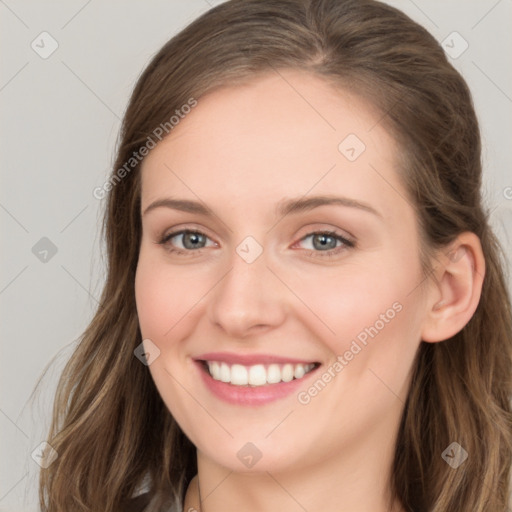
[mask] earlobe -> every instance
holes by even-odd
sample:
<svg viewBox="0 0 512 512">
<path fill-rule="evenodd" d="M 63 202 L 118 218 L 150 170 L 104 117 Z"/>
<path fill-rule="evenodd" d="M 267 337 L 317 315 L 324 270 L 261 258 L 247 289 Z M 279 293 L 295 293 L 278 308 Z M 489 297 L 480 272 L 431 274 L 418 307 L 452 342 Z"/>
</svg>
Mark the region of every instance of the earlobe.
<svg viewBox="0 0 512 512">
<path fill-rule="evenodd" d="M 464 232 L 447 248 L 439 251 L 430 282 L 430 287 L 426 302 L 425 318 L 421 335 L 424 342 L 437 342 L 449 339 L 463 329 L 475 312 L 480 299 L 485 271 L 485 262 L 479 238 L 474 233 Z"/>
</svg>

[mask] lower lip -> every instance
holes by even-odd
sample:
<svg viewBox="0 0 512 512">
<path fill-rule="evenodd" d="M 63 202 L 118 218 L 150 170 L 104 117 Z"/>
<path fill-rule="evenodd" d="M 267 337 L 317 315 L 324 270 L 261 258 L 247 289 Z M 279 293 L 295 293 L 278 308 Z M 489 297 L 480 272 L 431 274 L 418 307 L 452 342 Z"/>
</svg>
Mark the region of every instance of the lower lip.
<svg viewBox="0 0 512 512">
<path fill-rule="evenodd" d="M 283 382 L 254 387 L 248 386 L 238 386 L 213 379 L 200 362 L 195 361 L 202 379 L 209 390 L 217 397 L 229 403 L 237 405 L 252 406 L 263 405 L 286 397 L 297 391 L 302 387 L 309 376 L 316 372 L 317 367 L 300 379 L 295 379 L 289 382 Z"/>
</svg>

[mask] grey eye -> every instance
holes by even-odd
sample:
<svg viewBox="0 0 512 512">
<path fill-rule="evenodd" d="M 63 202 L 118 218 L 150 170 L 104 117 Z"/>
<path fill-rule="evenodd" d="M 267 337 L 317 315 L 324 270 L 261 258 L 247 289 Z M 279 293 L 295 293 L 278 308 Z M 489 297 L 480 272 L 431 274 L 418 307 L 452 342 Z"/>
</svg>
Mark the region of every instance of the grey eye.
<svg viewBox="0 0 512 512">
<path fill-rule="evenodd" d="M 341 240 L 339 236 L 335 236 L 331 234 L 327 233 L 317 232 L 319 233 L 312 233 L 306 236 L 302 239 L 302 243 L 306 245 L 305 248 L 310 250 L 312 249 L 320 251 L 320 252 L 334 249 L 337 247 L 337 243 Z"/>
<path fill-rule="evenodd" d="M 191 232 L 183 232 L 172 237 L 174 238 L 181 237 L 182 245 L 183 243 L 183 248 L 192 250 L 205 247 L 207 239 L 207 237 L 201 233 Z"/>
<path fill-rule="evenodd" d="M 336 248 L 338 240 L 334 236 L 322 233 L 317 234 L 309 235 L 312 236 L 313 246 L 314 248 L 319 250 L 326 249 L 328 250 Z"/>
</svg>

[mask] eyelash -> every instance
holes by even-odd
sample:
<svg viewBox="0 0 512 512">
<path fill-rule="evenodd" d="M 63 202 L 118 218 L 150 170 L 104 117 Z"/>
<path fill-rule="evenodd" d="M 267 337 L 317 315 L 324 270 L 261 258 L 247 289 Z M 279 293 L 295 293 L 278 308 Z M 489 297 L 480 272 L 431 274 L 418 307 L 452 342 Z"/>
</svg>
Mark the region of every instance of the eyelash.
<svg viewBox="0 0 512 512">
<path fill-rule="evenodd" d="M 333 231 L 327 231 L 315 231 L 309 233 L 300 239 L 297 243 L 315 235 L 326 235 L 335 239 L 343 244 L 342 246 L 326 251 L 312 250 L 306 250 L 309 257 L 310 256 L 324 258 L 330 258 L 335 256 L 344 250 L 354 248 L 356 244 Z M 163 235 L 157 243 L 160 245 L 167 246 L 166 250 L 171 253 L 190 256 L 190 253 L 196 253 L 197 256 L 201 255 L 203 248 L 191 250 L 184 250 L 175 248 L 171 246 L 168 243 L 171 239 L 179 235 L 188 234 L 197 234 L 209 238 L 206 234 L 196 230 L 185 229 Z"/>
</svg>

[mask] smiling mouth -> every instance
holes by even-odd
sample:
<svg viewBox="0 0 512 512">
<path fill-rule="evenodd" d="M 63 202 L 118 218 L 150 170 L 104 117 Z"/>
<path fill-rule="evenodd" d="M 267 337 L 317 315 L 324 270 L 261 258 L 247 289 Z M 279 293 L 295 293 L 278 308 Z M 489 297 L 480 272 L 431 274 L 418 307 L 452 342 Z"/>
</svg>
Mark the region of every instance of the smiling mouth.
<svg viewBox="0 0 512 512">
<path fill-rule="evenodd" d="M 237 364 L 229 364 L 225 362 L 198 360 L 203 368 L 214 380 L 241 387 L 258 387 L 288 382 L 301 379 L 320 366 L 320 363 L 315 362 L 306 364 L 299 363 L 297 364 L 290 363 L 280 364 L 276 363 L 270 364 L 259 364 L 248 366 Z"/>
</svg>

